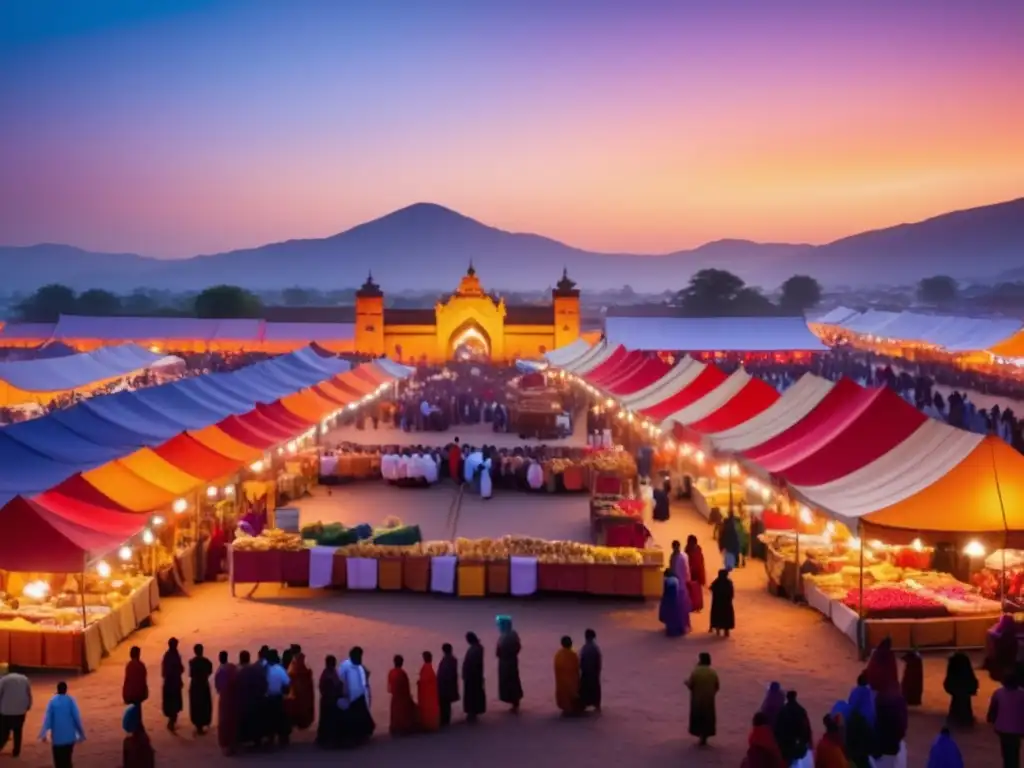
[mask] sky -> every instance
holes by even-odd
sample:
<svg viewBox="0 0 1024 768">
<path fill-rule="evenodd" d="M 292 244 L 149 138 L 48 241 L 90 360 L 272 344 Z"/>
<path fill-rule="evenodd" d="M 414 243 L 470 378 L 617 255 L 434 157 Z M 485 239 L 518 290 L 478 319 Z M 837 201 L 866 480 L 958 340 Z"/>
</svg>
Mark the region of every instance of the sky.
<svg viewBox="0 0 1024 768">
<path fill-rule="evenodd" d="M 1024 196 L 1024 3 L 1005 0 L 862 0 L 851 2 L 776 0 L 519 0 L 87 0 L 5 0 L 0 6 L 0 244 L 67 243 L 85 248 L 172 258 L 332 234 L 417 201 L 435 202 L 502 229 L 540 233 L 592 251 L 665 253 L 722 238 L 821 243 L 869 229 Z"/>
</svg>

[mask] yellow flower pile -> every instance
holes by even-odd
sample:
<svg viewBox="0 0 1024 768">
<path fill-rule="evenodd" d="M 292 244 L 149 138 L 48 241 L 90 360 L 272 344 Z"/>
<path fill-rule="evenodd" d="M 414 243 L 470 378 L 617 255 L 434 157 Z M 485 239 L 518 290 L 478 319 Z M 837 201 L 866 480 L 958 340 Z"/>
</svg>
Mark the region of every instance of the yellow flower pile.
<svg viewBox="0 0 1024 768">
<path fill-rule="evenodd" d="M 304 547 L 301 535 L 284 532 L 278 529 L 266 529 L 258 536 L 248 536 L 240 533 L 233 542 L 234 549 L 241 551 L 301 551 Z"/>
</svg>

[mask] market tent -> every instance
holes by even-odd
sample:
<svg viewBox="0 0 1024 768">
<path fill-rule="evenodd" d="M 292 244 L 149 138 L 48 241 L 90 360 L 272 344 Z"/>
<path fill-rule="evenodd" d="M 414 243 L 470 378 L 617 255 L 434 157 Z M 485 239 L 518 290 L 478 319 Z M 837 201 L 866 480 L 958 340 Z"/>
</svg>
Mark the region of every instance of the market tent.
<svg viewBox="0 0 1024 768">
<path fill-rule="evenodd" d="M 844 329 L 851 332 L 868 335 L 882 335 L 886 325 L 896 319 L 901 313 L 871 309 L 863 313 L 855 316 L 839 325 Z"/>
<path fill-rule="evenodd" d="M 807 415 L 783 431 L 757 444 L 741 449 L 744 458 L 756 463 L 763 457 L 785 452 L 791 446 L 798 445 L 829 428 L 834 419 L 841 418 L 849 409 L 854 407 L 858 398 L 867 397 L 863 393 L 867 391 L 853 380 L 843 376 L 835 384 Z"/>
<path fill-rule="evenodd" d="M 145 480 L 175 496 L 182 496 L 202 484 L 199 477 L 188 474 L 160 456 L 154 450 L 143 448 L 118 460 L 113 463 L 119 464 Z M 83 477 L 89 480 L 89 473 L 83 473 Z"/>
<path fill-rule="evenodd" d="M 98 465 L 117 458 L 124 454 L 120 448 L 95 443 L 67 428 L 58 420 L 49 415 L 38 418 L 10 425 L 2 430 L 3 435 L 22 444 L 41 455 L 55 460 L 78 466 Z"/>
<path fill-rule="evenodd" d="M 49 341 L 53 338 L 56 323 L 7 323 L 0 330 L 0 346 L 7 347 L 33 347 Z"/>
<path fill-rule="evenodd" d="M 783 479 L 791 485 L 820 485 L 844 476 L 876 460 L 910 437 L 929 418 L 888 388 L 867 389 L 850 403 L 850 407 L 839 413 L 827 424 L 801 441 L 773 454 L 759 456 L 756 462 L 761 469 Z"/>
<path fill-rule="evenodd" d="M 823 325 L 838 325 L 850 320 L 860 313 L 856 310 L 841 305 L 812 320 L 813 323 Z"/>
<path fill-rule="evenodd" d="M 316 340 L 314 340 L 309 342 L 309 348 L 318 355 L 325 358 L 331 358 L 336 356 L 335 353 L 319 344 Z"/>
<path fill-rule="evenodd" d="M 824 351 L 828 349 L 809 329 L 803 317 L 628 317 L 610 316 L 605 319 L 605 331 L 609 343 L 623 345 L 631 349 L 644 351 L 675 350 L 686 351 L 755 352 Z"/>
<path fill-rule="evenodd" d="M 213 481 L 228 477 L 238 471 L 244 462 L 218 452 L 187 434 L 182 434 L 152 450 L 155 454 L 184 473 L 206 481 Z"/>
<path fill-rule="evenodd" d="M 1024 358 L 1024 330 L 1019 330 L 1011 336 L 989 347 L 988 351 L 997 356 L 1007 358 Z"/>
<path fill-rule="evenodd" d="M 741 367 L 712 389 L 694 401 L 672 413 L 663 419 L 661 424 L 664 429 L 686 427 L 701 421 L 721 408 L 740 393 L 753 378 Z M 677 428 L 677 434 L 686 434 Z"/>
<path fill-rule="evenodd" d="M 578 376 L 582 376 L 591 371 L 610 357 L 616 352 L 617 348 L 611 346 L 605 340 L 594 346 L 579 358 L 563 366 L 563 369 Z"/>
<path fill-rule="evenodd" d="M 147 404 L 138 398 L 135 393 L 122 392 L 84 401 L 78 405 L 92 411 L 103 418 L 123 425 L 135 431 L 155 434 L 166 440 L 187 429 L 200 428 L 210 423 L 191 413 L 187 409 L 159 410 Z"/>
<path fill-rule="evenodd" d="M 0 523 L 5 533 L 0 539 L 0 560 L 5 570 L 16 572 L 78 573 L 84 571 L 88 562 L 115 549 L 142 529 L 143 523 L 136 517 L 94 507 L 72 500 L 61 500 L 59 496 L 52 496 L 43 501 L 17 496 L 0 507 Z"/>
<path fill-rule="evenodd" d="M 579 338 L 565 346 L 549 351 L 542 356 L 548 365 L 561 368 L 580 358 L 591 349 L 591 345 L 583 339 Z"/>
<path fill-rule="evenodd" d="M 977 533 L 1013 531 L 1024 531 L 1024 457 L 996 437 L 978 435 L 931 420 L 895 449 L 853 473 L 826 484 L 812 487 L 793 486 L 792 490 L 803 501 L 842 520 L 854 531 L 859 522 L 915 532 Z"/>
<path fill-rule="evenodd" d="M 687 385 L 656 403 L 643 407 L 638 408 L 639 413 L 657 423 L 661 423 L 667 418 L 699 400 L 726 381 L 727 375 L 715 365 L 708 365 L 698 364 L 703 366 L 698 373 Z"/>
<path fill-rule="evenodd" d="M 738 391 L 715 410 L 709 413 L 701 419 L 687 425 L 687 429 L 699 434 L 707 435 L 730 429 L 744 423 L 760 414 L 779 400 L 780 396 L 776 389 L 759 378 L 750 377 Z"/>
<path fill-rule="evenodd" d="M 687 386 L 706 367 L 702 364 L 685 355 L 679 362 L 657 381 L 631 394 L 620 397 L 623 406 L 632 410 L 638 411 L 658 403 Z"/>
<path fill-rule="evenodd" d="M 0 505 L 17 495 L 33 496 L 50 489 L 80 471 L 90 469 L 102 463 L 93 461 L 81 461 L 74 463 L 60 461 L 44 456 L 20 442 L 6 435 L 6 430 L 0 430 Z"/>
<path fill-rule="evenodd" d="M 644 354 L 636 351 L 628 351 L 622 348 L 623 354 L 619 355 L 614 355 L 605 362 L 584 376 L 585 381 L 605 391 L 609 382 L 613 382 L 635 370 L 644 361 Z"/>
<path fill-rule="evenodd" d="M 416 369 L 396 362 L 386 358 L 379 358 L 374 361 L 375 365 L 379 367 L 393 379 L 404 379 L 413 375 Z"/>
<path fill-rule="evenodd" d="M 642 360 L 637 366 L 631 366 L 621 375 L 612 380 L 607 381 L 604 386 L 607 391 L 620 398 L 641 390 L 660 380 L 671 370 L 672 366 L 657 357 L 651 357 Z"/>
<path fill-rule="evenodd" d="M 287 430 L 290 438 L 294 438 L 309 430 L 315 422 L 303 418 L 293 413 L 283 406 L 280 401 L 266 405 L 262 404 L 258 405 L 256 410 L 264 417 Z"/>
<path fill-rule="evenodd" d="M 186 434 L 202 445 L 218 454 L 239 462 L 241 464 L 248 464 L 257 460 L 263 455 L 263 448 L 255 447 L 232 437 L 218 425 L 214 425 L 198 430 L 190 431 Z"/>
<path fill-rule="evenodd" d="M 261 455 L 263 451 L 288 440 L 291 436 L 285 433 L 283 428 L 269 423 L 255 411 L 240 417 L 231 416 L 218 423 L 217 428 L 230 438 L 251 448 L 258 449 Z"/>
<path fill-rule="evenodd" d="M 308 389 L 282 398 L 280 402 L 289 412 L 310 423 L 318 422 L 339 408 L 338 404 L 321 397 L 312 389 Z"/>
<path fill-rule="evenodd" d="M 187 428 L 194 429 L 216 422 L 228 415 L 232 415 L 236 411 L 215 400 L 197 399 L 194 391 L 180 387 L 175 382 L 161 386 L 141 389 L 131 394 L 139 402 L 177 422 L 187 425 Z"/>
<path fill-rule="evenodd" d="M 160 486 L 132 471 L 121 461 L 116 461 L 77 476 L 81 484 L 71 483 L 63 484 L 56 489 L 69 496 L 88 503 L 94 503 L 97 496 L 108 500 L 103 506 L 112 505 L 136 513 L 143 513 L 169 506 L 180 494 Z M 92 490 L 83 494 L 82 484 Z"/>
<path fill-rule="evenodd" d="M 206 375 L 181 379 L 175 382 L 176 387 L 194 398 L 232 413 L 241 413 L 253 409 L 256 401 L 247 398 L 237 391 L 229 391 L 210 382 L 211 375 Z"/>
<path fill-rule="evenodd" d="M 72 347 L 59 341 L 48 341 L 32 352 L 34 359 L 50 359 L 70 356 L 78 353 L 78 351 Z"/>
<path fill-rule="evenodd" d="M 94 443 L 118 449 L 125 453 L 140 447 L 155 445 L 163 442 L 171 436 L 166 427 L 150 430 L 147 425 L 128 419 L 112 421 L 94 410 L 86 407 L 88 401 L 67 409 L 54 411 L 47 417 L 57 422 L 72 432 Z"/>
<path fill-rule="evenodd" d="M 739 452 L 761 444 L 785 431 L 806 417 L 830 393 L 834 382 L 811 374 L 806 374 L 783 392 L 780 398 L 764 410 L 749 419 L 730 428 L 710 434 L 710 443 L 714 450 L 724 453 Z"/>
</svg>

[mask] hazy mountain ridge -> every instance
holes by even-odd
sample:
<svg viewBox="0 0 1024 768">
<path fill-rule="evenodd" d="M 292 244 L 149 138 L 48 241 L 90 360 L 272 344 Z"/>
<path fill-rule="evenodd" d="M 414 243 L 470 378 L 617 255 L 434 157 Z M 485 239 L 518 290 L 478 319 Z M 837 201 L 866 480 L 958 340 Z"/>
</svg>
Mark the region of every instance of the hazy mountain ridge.
<svg viewBox="0 0 1024 768">
<path fill-rule="evenodd" d="M 100 287 L 121 292 L 144 286 L 177 290 L 196 289 L 218 283 L 233 283 L 260 290 L 292 286 L 339 288 L 359 285 L 369 270 L 386 291 L 413 288 L 452 289 L 472 259 L 486 287 L 501 289 L 537 289 L 556 282 L 564 265 L 582 288 L 600 289 L 630 285 L 641 292 L 681 288 L 698 268 L 715 267 L 731 270 L 752 284 L 771 289 L 794 273 L 810 274 L 826 285 L 857 285 L 908 283 L 939 273 L 974 281 L 1013 279 L 1024 267 L 1024 199 L 949 213 L 928 220 L 861 233 L 820 246 L 725 239 L 662 255 L 593 253 L 537 234 L 508 232 L 487 225 L 436 204 L 418 203 L 326 238 L 289 240 L 258 247 L 177 260 L 161 260 L 134 254 L 93 253 L 72 246 L 48 244 L 0 248 L 0 263 L 7 291 L 28 291 L 57 280 L 78 289 Z"/>
</svg>

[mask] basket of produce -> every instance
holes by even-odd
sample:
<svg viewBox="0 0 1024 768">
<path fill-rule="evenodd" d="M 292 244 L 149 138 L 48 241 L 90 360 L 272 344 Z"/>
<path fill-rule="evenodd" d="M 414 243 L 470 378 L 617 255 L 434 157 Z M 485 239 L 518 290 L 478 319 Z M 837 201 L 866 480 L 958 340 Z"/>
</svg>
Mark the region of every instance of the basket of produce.
<svg viewBox="0 0 1024 768">
<path fill-rule="evenodd" d="M 421 531 L 418 525 L 402 526 L 387 529 L 376 532 L 373 538 L 373 543 L 380 546 L 399 546 L 406 547 L 415 545 L 422 542 L 422 536 Z"/>
<path fill-rule="evenodd" d="M 901 586 L 885 584 L 865 588 L 862 594 L 859 589 L 850 589 L 842 602 L 848 607 L 856 611 L 863 607 L 863 614 L 866 618 L 881 619 L 911 619 L 944 617 L 949 615 L 948 610 L 938 601 L 930 597 L 916 593 Z"/>
</svg>

